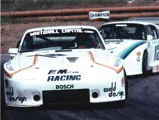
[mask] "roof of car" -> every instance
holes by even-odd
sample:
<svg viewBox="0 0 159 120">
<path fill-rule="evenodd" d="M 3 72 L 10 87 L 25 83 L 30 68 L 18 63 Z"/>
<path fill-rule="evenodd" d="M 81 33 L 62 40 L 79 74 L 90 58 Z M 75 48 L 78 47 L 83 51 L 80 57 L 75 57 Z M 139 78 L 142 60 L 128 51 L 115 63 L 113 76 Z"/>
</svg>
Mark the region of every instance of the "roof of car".
<svg viewBox="0 0 159 120">
<path fill-rule="evenodd" d="M 93 26 L 79 25 L 70 25 L 68 26 L 54 26 L 44 27 L 32 28 L 27 30 L 26 32 L 29 33 L 27 32 L 39 31 L 44 30 L 57 29 L 79 29 L 77 28 L 89 29 L 98 30 Z"/>
<path fill-rule="evenodd" d="M 109 22 L 102 24 L 104 25 L 113 24 L 124 23 L 122 24 L 126 23 L 124 24 L 129 23 L 139 24 L 146 25 L 151 25 L 149 24 L 153 25 L 151 24 L 155 25 L 154 24 L 150 22 L 138 21 L 134 20 L 136 21 L 130 20 L 132 21 L 123 21 Z"/>
</svg>

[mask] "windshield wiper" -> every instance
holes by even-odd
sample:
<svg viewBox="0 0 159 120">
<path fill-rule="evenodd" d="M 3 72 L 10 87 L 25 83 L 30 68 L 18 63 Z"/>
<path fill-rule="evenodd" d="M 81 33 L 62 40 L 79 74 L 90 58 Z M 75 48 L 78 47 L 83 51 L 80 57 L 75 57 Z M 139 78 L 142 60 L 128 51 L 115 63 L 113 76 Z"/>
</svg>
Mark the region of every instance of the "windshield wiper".
<svg viewBox="0 0 159 120">
<path fill-rule="evenodd" d="M 125 40 L 121 39 L 105 39 L 105 42 L 123 42 Z"/>
<path fill-rule="evenodd" d="M 29 50 L 24 50 L 18 51 L 21 53 L 28 52 L 32 52 L 34 50 L 32 49 L 27 49 Z"/>
</svg>

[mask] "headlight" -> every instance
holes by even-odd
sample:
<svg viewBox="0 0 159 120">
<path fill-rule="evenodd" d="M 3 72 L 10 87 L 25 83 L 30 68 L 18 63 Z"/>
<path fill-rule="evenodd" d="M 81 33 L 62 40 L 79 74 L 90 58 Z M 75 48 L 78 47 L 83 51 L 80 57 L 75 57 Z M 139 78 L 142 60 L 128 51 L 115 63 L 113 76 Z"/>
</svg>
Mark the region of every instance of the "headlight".
<svg viewBox="0 0 159 120">
<path fill-rule="evenodd" d="M 19 72 L 15 74 L 15 78 L 16 77 L 21 80 L 34 80 L 36 76 L 35 68 L 33 66 L 32 68 L 26 69 Z"/>
</svg>

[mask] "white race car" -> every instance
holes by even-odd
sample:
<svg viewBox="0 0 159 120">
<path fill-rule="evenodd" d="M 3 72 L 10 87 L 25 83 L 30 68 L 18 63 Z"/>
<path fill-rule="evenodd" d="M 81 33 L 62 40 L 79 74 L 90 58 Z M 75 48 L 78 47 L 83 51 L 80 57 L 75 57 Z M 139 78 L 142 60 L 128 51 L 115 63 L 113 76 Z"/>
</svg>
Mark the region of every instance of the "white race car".
<svg viewBox="0 0 159 120">
<path fill-rule="evenodd" d="M 124 60 L 124 67 L 127 75 L 135 75 L 140 74 L 147 75 L 152 72 L 154 73 L 159 72 L 159 26 L 155 24 L 149 22 L 133 21 L 121 21 L 117 22 L 110 22 L 103 24 L 100 28 L 100 32 L 102 35 L 105 41 L 107 47 L 110 52 Z"/>
<path fill-rule="evenodd" d="M 126 99 L 126 83 L 125 74 L 123 66 L 123 61 L 119 58 L 116 57 L 107 51 L 104 41 L 102 37 L 96 28 L 91 26 L 56 26 L 52 27 L 34 28 L 26 31 L 23 36 L 18 48 L 10 48 L 9 53 L 13 58 L 4 64 L 4 86 L 5 102 L 7 106 L 25 107 L 34 106 L 39 106 L 47 104 L 66 103 L 97 103 L 118 101 L 123 104 Z"/>
</svg>

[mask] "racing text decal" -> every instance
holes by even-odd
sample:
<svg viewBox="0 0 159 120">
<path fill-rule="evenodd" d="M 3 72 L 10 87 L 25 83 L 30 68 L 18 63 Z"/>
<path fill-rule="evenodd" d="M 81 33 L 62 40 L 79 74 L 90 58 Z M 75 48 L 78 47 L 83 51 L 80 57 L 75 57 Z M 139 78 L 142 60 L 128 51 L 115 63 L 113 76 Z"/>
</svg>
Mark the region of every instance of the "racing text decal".
<svg viewBox="0 0 159 120">
<path fill-rule="evenodd" d="M 108 88 L 104 88 L 104 92 L 109 92 L 108 96 L 111 97 L 115 97 L 120 96 L 122 99 L 122 97 L 124 94 L 124 92 L 122 91 L 116 92 L 116 82 L 113 83 L 112 81 L 111 85 L 112 86 Z"/>
<path fill-rule="evenodd" d="M 66 69 L 60 69 L 58 70 L 51 70 L 47 73 L 49 74 L 47 75 L 54 74 L 54 76 L 48 76 L 47 82 L 48 81 L 62 81 L 77 80 L 81 80 L 81 75 L 77 74 L 80 72 L 78 71 L 69 71 Z M 70 74 L 72 75 L 67 75 Z"/>
<path fill-rule="evenodd" d="M 56 75 L 58 76 L 49 76 L 47 80 L 48 81 L 63 81 L 76 80 L 81 80 L 81 75 L 60 75 L 62 76 Z"/>
<path fill-rule="evenodd" d="M 157 45 L 156 47 L 155 45 L 155 50 L 154 61 L 159 60 L 159 45 Z"/>
</svg>

